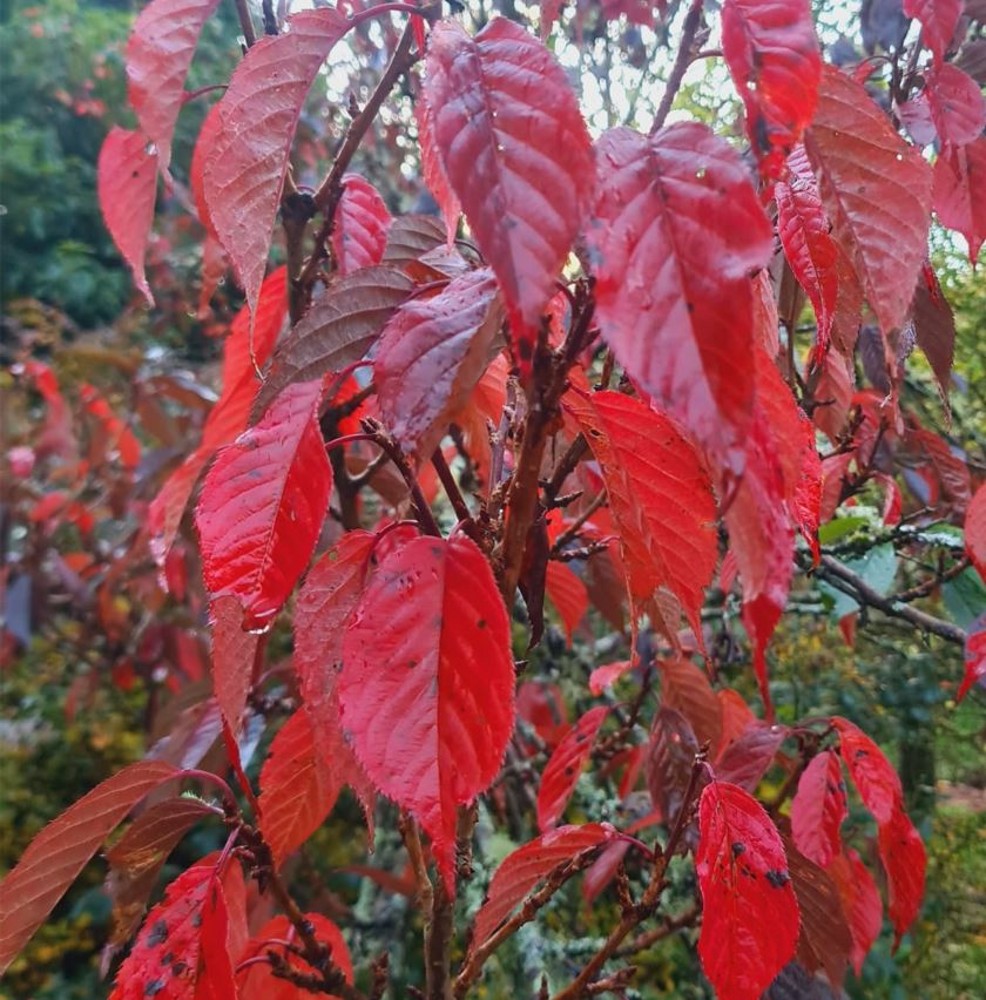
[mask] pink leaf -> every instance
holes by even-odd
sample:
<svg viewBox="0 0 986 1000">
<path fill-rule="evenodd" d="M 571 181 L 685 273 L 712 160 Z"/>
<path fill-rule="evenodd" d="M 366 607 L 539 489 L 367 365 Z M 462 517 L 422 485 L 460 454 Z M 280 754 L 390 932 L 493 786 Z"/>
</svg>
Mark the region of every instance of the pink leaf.
<svg viewBox="0 0 986 1000">
<path fill-rule="evenodd" d="M 514 344 L 521 366 L 529 367 L 539 321 L 586 213 L 596 177 L 590 138 L 564 70 L 538 40 L 508 18 L 495 18 L 473 39 L 456 22 L 440 21 L 432 30 L 427 53 L 424 92 L 436 147 L 449 184 L 458 198 L 481 251 L 493 268 L 507 304 Z"/>
<path fill-rule="evenodd" d="M 789 874 L 783 843 L 770 817 L 748 793 L 729 783 L 713 781 L 703 790 L 699 805 L 699 844 L 696 854 L 696 865 L 703 902 L 703 919 L 698 948 L 702 966 L 721 1000 L 757 1000 L 796 951 L 799 926 L 799 909 Z"/>
<path fill-rule="evenodd" d="M 414 108 L 415 118 L 418 130 L 422 175 L 440 210 L 445 224 L 447 245 L 452 246 L 456 234 L 461 208 L 459 200 L 449 183 L 436 142 L 434 131 L 434 117 L 427 101 L 423 97 L 415 102 Z"/>
<path fill-rule="evenodd" d="M 381 413 L 388 428 L 400 442 L 404 451 L 426 460 L 443 437 L 452 416 L 466 404 L 489 362 L 491 350 L 503 317 L 493 273 L 484 269 L 464 273 L 431 298 L 417 297 L 406 302 L 391 317 L 380 338 L 373 370 Z"/>
<path fill-rule="evenodd" d="M 595 668 L 590 675 L 589 686 L 592 694 L 598 696 L 607 688 L 612 686 L 633 668 L 633 662 L 628 660 L 606 664 Z"/>
<path fill-rule="evenodd" d="M 963 7 L 963 0 L 903 0 L 903 12 L 907 17 L 919 19 L 922 26 L 922 40 L 932 52 L 936 64 L 941 64 L 954 35 Z"/>
<path fill-rule="evenodd" d="M 934 170 L 934 209 L 942 225 L 961 233 L 968 241 L 970 261 L 975 265 L 981 247 L 986 238 L 986 137 L 982 137 L 965 146 L 944 148 L 937 159 Z"/>
<path fill-rule="evenodd" d="M 272 617 L 278 612 L 310 560 L 325 517 L 332 484 L 331 470 L 318 423 L 318 409 L 322 391 L 320 382 L 293 385 L 282 394 L 260 422 L 240 436 L 235 443 L 222 449 L 206 477 L 195 515 L 201 543 L 204 579 L 213 597 L 235 595 L 244 607 L 246 628 L 268 626 Z"/>
<path fill-rule="evenodd" d="M 474 542 L 459 534 L 447 541 L 431 537 L 420 537 L 384 555 L 364 591 L 347 628 L 343 648 L 343 668 L 337 682 L 344 726 L 361 763 L 376 787 L 414 815 L 431 838 L 438 867 L 451 893 L 454 880 L 456 810 L 487 788 L 499 770 L 514 723 L 514 672 L 507 615 L 488 562 Z"/>
<path fill-rule="evenodd" d="M 589 756 L 596 736 L 609 711 L 608 706 L 598 706 L 584 713 L 555 749 L 545 766 L 537 799 L 538 826 L 543 833 L 554 827 L 561 816 L 578 781 L 583 767 Z"/>
<path fill-rule="evenodd" d="M 167 173 L 171 158 L 171 144 L 176 122 L 185 97 L 184 84 L 202 28 L 218 4 L 218 0 L 153 0 L 142 9 L 135 22 L 126 49 L 126 70 L 128 81 L 128 97 L 143 132 L 157 147 L 161 172 Z"/>
<path fill-rule="evenodd" d="M 274 739 L 260 774 L 260 828 L 278 866 L 314 833 L 332 810 L 341 789 L 341 784 L 317 751 L 312 724 L 308 713 L 299 709 L 287 720 Z"/>
<path fill-rule="evenodd" d="M 824 66 L 818 110 L 804 143 L 819 180 L 822 200 L 833 226 L 833 238 L 845 249 L 859 277 L 865 295 L 886 334 L 903 324 L 926 253 L 931 203 L 931 171 L 921 155 L 898 135 L 884 114 L 861 85 L 832 66 Z"/>
<path fill-rule="evenodd" d="M 603 471 L 613 516 L 620 531 L 621 551 L 626 568 L 628 589 L 636 610 L 655 609 L 659 591 L 669 591 L 680 604 L 697 636 L 701 634 L 699 615 L 705 588 L 712 581 L 717 555 L 714 505 L 709 478 L 694 448 L 672 420 L 638 400 L 610 390 L 587 395 L 571 390 L 564 398 L 568 408 L 575 415 Z M 674 635 L 679 622 L 661 619 L 661 628 Z"/>
<path fill-rule="evenodd" d="M 753 290 L 748 275 L 768 263 L 773 249 L 772 232 L 743 163 L 735 151 L 703 125 L 683 122 L 666 128 L 649 138 L 625 128 L 610 130 L 597 141 L 600 181 L 587 237 L 596 278 L 597 315 L 602 332 L 621 364 L 724 466 L 739 474 L 743 461 L 743 440 L 749 426 L 753 399 Z"/>
<path fill-rule="evenodd" d="M 808 0 L 725 0 L 722 9 L 722 48 L 727 65 L 745 107 L 747 133 L 765 177 L 777 178 L 783 170 L 783 162 L 815 114 L 821 70 L 821 57 Z"/>
<path fill-rule="evenodd" d="M 129 765 L 85 795 L 49 824 L 36 836 L 0 885 L 0 897 L 5 901 L 0 913 L 0 973 L 4 972 L 45 919 L 109 834 L 142 798 L 168 778 L 179 774 L 172 765 L 157 761 L 145 761 Z"/>
<path fill-rule="evenodd" d="M 308 90 L 320 66 L 351 25 L 344 13 L 333 8 L 300 11 L 288 20 L 289 30 L 282 35 L 261 37 L 240 62 L 218 107 L 215 129 L 200 138 L 203 194 L 211 224 L 230 259 L 246 295 L 249 310 L 255 313 L 268 257 L 273 226 L 297 122 Z"/>
<path fill-rule="evenodd" d="M 834 752 L 826 750 L 815 756 L 801 775 L 791 808 L 792 833 L 798 850 L 808 858 L 823 867 L 827 867 L 832 859 L 840 854 L 842 849 L 840 833 L 841 825 L 848 813 L 848 801 L 839 758 Z"/>
<path fill-rule="evenodd" d="M 98 198 L 104 222 L 118 250 L 132 271 L 135 284 L 150 306 L 155 304 L 146 279 L 144 265 L 147 244 L 154 213 L 157 184 L 158 153 L 141 131 L 130 131 L 114 126 L 107 135 L 100 150 L 97 167 Z"/>
<path fill-rule="evenodd" d="M 473 948 L 483 944 L 503 921 L 507 919 L 528 893 L 560 865 L 577 860 L 585 852 L 593 851 L 614 837 L 616 831 L 607 824 L 588 824 L 581 826 L 563 826 L 541 835 L 508 855 L 494 874 L 484 903 L 476 917 L 473 936 Z"/>
<path fill-rule="evenodd" d="M 381 263 L 392 218 L 382 197 L 371 183 L 358 174 L 347 174 L 342 181 L 343 192 L 335 213 L 331 240 L 333 256 L 339 274 L 343 276 L 357 270 Z"/>
<path fill-rule="evenodd" d="M 981 88 L 970 76 L 952 64 L 945 64 L 927 73 L 926 91 L 932 119 L 939 137 L 945 144 L 960 146 L 973 142 L 980 137 L 986 122 L 986 105 Z"/>
</svg>

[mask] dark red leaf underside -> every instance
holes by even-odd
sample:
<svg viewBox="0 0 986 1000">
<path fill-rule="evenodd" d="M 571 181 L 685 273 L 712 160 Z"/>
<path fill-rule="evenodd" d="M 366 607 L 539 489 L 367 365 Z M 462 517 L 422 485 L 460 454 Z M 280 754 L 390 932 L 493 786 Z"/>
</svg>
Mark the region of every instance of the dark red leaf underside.
<svg viewBox="0 0 986 1000">
<path fill-rule="evenodd" d="M 157 185 L 158 153 L 141 131 L 130 131 L 114 126 L 107 135 L 101 147 L 97 165 L 97 193 L 103 220 L 118 250 L 132 271 L 135 284 L 150 306 L 155 304 L 145 276 L 144 261 L 154 212 Z"/>
<path fill-rule="evenodd" d="M 860 975 L 867 954 L 880 933 L 882 924 L 882 904 L 877 886 L 868 869 L 854 850 L 848 849 L 845 853 L 834 857 L 826 871 L 837 885 L 842 902 L 842 910 L 848 921 L 852 942 L 850 960 L 856 975 Z"/>
<path fill-rule="evenodd" d="M 956 332 L 954 315 L 951 307 L 945 298 L 938 277 L 928 263 L 924 268 L 923 279 L 918 282 L 912 307 L 912 321 L 917 343 L 927 358 L 934 372 L 943 405 L 948 406 L 948 393 L 950 388 Z"/>
<path fill-rule="evenodd" d="M 503 318 L 494 276 L 487 268 L 459 276 L 432 298 L 412 298 L 394 313 L 380 338 L 373 370 L 381 414 L 389 430 L 396 436 L 404 451 L 427 460 L 444 435 L 451 417 L 466 404 L 488 364 L 492 347 Z"/>
<path fill-rule="evenodd" d="M 160 168 L 163 173 L 168 171 L 171 157 L 171 146 L 175 125 L 185 97 L 184 84 L 202 28 L 218 4 L 218 0 L 152 0 L 138 15 L 128 41 L 125 55 L 129 102 L 137 117 L 141 130 L 157 146 Z"/>
<path fill-rule="evenodd" d="M 224 717 L 234 735 L 238 732 L 252 682 L 259 639 L 258 635 L 244 630 L 244 612 L 239 600 L 232 594 L 213 599 L 210 610 L 213 687 L 215 696 Z"/>
<path fill-rule="evenodd" d="M 371 183 L 358 174 L 347 174 L 343 180 L 343 192 L 335 213 L 331 241 L 333 258 L 339 274 L 343 276 L 363 268 L 379 264 L 382 259 L 392 218 L 382 197 Z"/>
<path fill-rule="evenodd" d="M 946 64 L 927 73 L 926 90 L 931 117 L 938 135 L 943 143 L 960 146 L 970 143 L 979 138 L 986 123 L 986 105 L 981 88 L 970 76 L 952 64 Z"/>
<path fill-rule="evenodd" d="M 625 368 L 727 469 L 740 473 L 744 459 L 742 443 L 750 422 L 753 397 L 753 298 L 749 275 L 769 262 L 773 248 L 772 232 L 743 162 L 735 151 L 703 125 L 683 122 L 666 128 L 649 138 L 625 128 L 610 130 L 597 141 L 600 181 L 587 237 L 596 285 L 597 316 L 604 336 Z"/>
<path fill-rule="evenodd" d="M 300 708 L 287 720 L 274 739 L 260 774 L 261 830 L 278 866 L 320 826 L 332 809 L 341 789 L 341 784 L 317 750 L 310 715 Z"/>
<path fill-rule="evenodd" d="M 817 115 L 806 133 L 805 146 L 819 180 L 822 200 L 833 226 L 833 235 L 846 251 L 858 275 L 864 293 L 884 332 L 889 333 L 903 324 L 926 253 L 931 203 L 931 170 L 918 151 L 903 141 L 862 85 L 832 66 L 824 65 Z"/>
<path fill-rule="evenodd" d="M 703 900 L 703 919 L 698 949 L 704 970 L 721 1000 L 758 1000 L 773 978 L 794 955 L 798 938 L 799 912 L 781 837 L 767 813 L 749 794 L 734 785 L 713 781 L 703 790 L 699 806 L 699 844 L 696 854 L 696 867 Z"/>
<path fill-rule="evenodd" d="M 815 756 L 802 774 L 791 807 L 792 832 L 795 844 L 801 853 L 822 867 L 826 867 L 842 850 L 840 830 L 848 811 L 847 793 L 839 758 L 834 752 L 826 750 Z"/>
<path fill-rule="evenodd" d="M 272 230 L 297 122 L 312 80 L 336 42 L 345 34 L 351 24 L 345 14 L 333 8 L 300 11 L 288 20 L 289 30 L 283 34 L 263 37 L 249 49 L 237 68 L 219 105 L 214 131 L 203 137 L 205 145 L 201 153 L 203 193 L 212 226 L 228 254 L 245 294 L 252 313 L 256 308 L 269 253 Z"/>
<path fill-rule="evenodd" d="M 944 148 L 940 154 L 934 168 L 934 210 L 943 225 L 962 234 L 968 242 L 970 262 L 976 264 L 981 246 L 986 239 L 986 137 L 982 137 L 965 146 Z"/>
<path fill-rule="evenodd" d="M 725 0 L 722 9 L 722 45 L 724 57 L 745 108 L 747 134 L 765 177 L 777 179 L 782 174 L 785 159 L 811 121 L 816 107 L 821 70 L 821 56 L 808 0 Z"/>
<path fill-rule="evenodd" d="M 663 823 L 672 827 L 678 820 L 700 746 L 690 723 L 682 713 L 662 703 L 654 717 L 647 746 L 644 765 L 647 785 L 654 809 L 660 812 Z"/>
<path fill-rule="evenodd" d="M 702 635 L 699 615 L 706 587 L 711 581 L 717 557 L 714 502 L 709 479 L 695 449 L 671 419 L 642 402 L 612 390 L 586 395 L 573 390 L 564 397 L 567 407 L 576 416 L 603 472 L 613 516 L 620 530 L 620 540 L 630 598 L 637 612 L 648 610 L 657 616 L 657 603 L 662 593 L 670 593 L 682 608 L 697 637 Z M 655 623 L 677 641 L 678 618 L 661 618 Z"/>
<path fill-rule="evenodd" d="M 757 721 L 749 726 L 726 747 L 716 760 L 714 769 L 719 780 L 732 783 L 751 793 L 755 790 L 772 764 L 787 732 L 785 727 Z"/>
<path fill-rule="evenodd" d="M 691 725 L 700 743 L 709 743 L 713 758 L 718 753 L 723 733 L 723 715 L 721 703 L 712 687 L 705 672 L 685 657 L 658 661 L 662 703 L 682 713 Z"/>
<path fill-rule="evenodd" d="M 506 612 L 487 559 L 470 539 L 458 534 L 447 540 L 422 536 L 384 555 L 364 591 L 347 628 L 343 646 L 343 668 L 338 680 L 342 723 L 365 770 L 379 790 L 413 813 L 431 838 L 438 867 L 451 893 L 454 882 L 456 810 L 486 789 L 499 770 L 514 723 L 514 671 Z"/>
<path fill-rule="evenodd" d="M 168 778 L 178 773 L 174 767 L 161 761 L 145 761 L 129 765 L 84 796 L 44 828 L 34 839 L 0 885 L 0 896 L 4 901 L 0 914 L 0 975 L 4 972 L 110 833 L 142 798 Z"/>
<path fill-rule="evenodd" d="M 508 18 L 495 18 L 473 39 L 455 22 L 443 21 L 433 27 L 428 47 L 423 95 L 443 173 L 459 200 L 482 254 L 494 270 L 506 301 L 515 350 L 524 369 L 529 365 L 540 319 L 588 208 L 595 181 L 595 163 L 590 139 L 565 71 L 538 40 Z"/>
<path fill-rule="evenodd" d="M 325 517 L 332 484 L 331 470 L 318 423 L 318 411 L 322 388 L 318 381 L 293 385 L 282 394 L 261 421 L 221 451 L 205 479 L 196 514 L 206 584 L 214 599 L 226 595 L 236 596 L 244 607 L 246 628 L 266 627 L 285 601 L 311 557 Z"/>
<path fill-rule="evenodd" d="M 580 717 L 551 755 L 543 772 L 537 800 L 538 826 L 542 832 L 546 832 L 557 824 L 576 785 L 594 744 L 595 738 L 609 711 L 608 706 L 599 706 L 589 710 Z"/>
<path fill-rule="evenodd" d="M 274 355 L 270 371 L 257 396 L 255 410 L 261 412 L 288 385 L 320 378 L 330 372 L 337 372 L 361 358 L 376 340 L 395 309 L 405 300 L 414 286 L 409 277 L 395 267 L 385 265 L 362 269 L 332 283 L 322 296 L 316 299 L 303 319 L 291 329 Z"/>
<path fill-rule="evenodd" d="M 485 942 L 496 929 L 534 888 L 559 865 L 575 860 L 584 852 L 593 850 L 614 837 L 616 831 L 607 824 L 588 824 L 581 826 L 563 826 L 542 835 L 517 849 L 504 860 L 495 873 L 489 887 L 487 898 L 476 917 L 473 935 L 473 947 L 478 946 Z"/>
</svg>

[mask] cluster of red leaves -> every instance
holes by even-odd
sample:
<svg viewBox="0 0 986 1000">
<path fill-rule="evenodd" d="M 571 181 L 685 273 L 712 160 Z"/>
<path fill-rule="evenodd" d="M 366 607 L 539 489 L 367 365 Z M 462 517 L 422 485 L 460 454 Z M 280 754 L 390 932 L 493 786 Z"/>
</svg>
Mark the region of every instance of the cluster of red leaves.
<svg viewBox="0 0 986 1000">
<path fill-rule="evenodd" d="M 899 134 L 867 88 L 864 68 L 853 76 L 823 62 L 806 0 L 726 1 L 722 10 L 722 54 L 742 100 L 757 176 L 728 142 L 698 122 L 608 130 L 593 142 L 564 71 L 547 47 L 513 21 L 495 18 L 473 38 L 455 21 L 414 22 L 406 39 L 425 63 L 416 109 L 422 171 L 445 220 L 392 215 L 369 181 L 350 173 L 329 193 L 323 288 L 285 331 L 301 274 L 266 270 L 297 124 L 310 85 L 336 44 L 373 8 L 302 10 L 250 48 L 202 128 L 192 166 L 192 191 L 213 258 L 222 249 L 247 297 L 224 345 L 223 391 L 195 448 L 151 504 L 149 529 L 156 558 L 165 566 L 201 476 L 194 517 L 210 603 L 215 713 L 274 871 L 319 827 L 348 783 L 371 816 L 376 793 L 393 800 L 426 835 L 446 895 L 454 899 L 462 811 L 493 786 L 521 714 L 550 750 L 537 799 L 538 835 L 503 861 L 476 918 L 463 976 L 558 880 L 595 861 L 586 893 L 603 890 L 630 849 L 651 850 L 609 824 L 558 825 L 611 712 L 595 705 L 566 731 L 531 691 L 516 698 L 510 619 L 519 582 L 536 640 L 546 594 L 572 633 L 591 606 L 621 627 L 627 601 L 633 638 L 646 615 L 667 651 L 654 667 L 662 688 L 645 745 L 623 747 L 621 796 L 643 782 L 674 847 L 694 850 L 704 913 L 698 954 L 720 997 L 755 1000 L 792 959 L 840 985 L 850 962 L 858 972 L 880 926 L 877 884 L 841 834 L 848 804 L 843 763 L 872 818 L 897 941 L 915 919 L 924 889 L 924 846 L 903 809 L 900 781 L 875 744 L 845 719 L 799 730 L 773 725 L 765 651 L 789 597 L 799 532 L 819 560 L 817 532 L 841 501 L 872 479 L 901 499 L 891 475 L 899 448 L 965 529 L 971 562 L 986 576 L 986 488 L 973 495 L 967 469 L 938 438 L 907 421 L 898 399 L 908 329 L 928 355 L 945 393 L 952 359 L 947 315 L 926 257 L 931 212 L 967 237 L 973 259 L 984 239 L 984 103 L 947 59 L 960 5 L 907 4 L 931 56 L 920 90 L 939 150 L 934 166 Z M 305 926 L 332 948 L 331 973 L 351 983 L 352 969 L 339 931 L 321 917 L 300 925 L 278 916 L 250 940 L 235 829 L 227 850 L 183 873 L 147 917 L 118 975 L 116 996 L 232 997 L 305 995 L 290 975 L 303 954 L 291 936 Z M 100 195 L 106 223 L 149 301 L 142 261 L 154 212 L 157 172 L 168 177 L 173 132 L 198 34 L 216 1 L 152 0 L 138 20 L 126 58 L 138 130 L 110 132 L 99 161 Z M 10 899 L 0 932 L 0 968 L 10 961 L 103 840 L 152 786 L 186 773 L 137 764 L 77 803 L 38 839 L 2 886 Z M 304 703 L 277 732 L 253 795 L 235 744 L 264 654 L 263 633 L 285 609 L 299 585 L 293 613 L 295 683 Z M 727 690 L 716 690 L 689 656 L 707 653 L 700 612 L 717 570 L 724 592 L 737 582 L 768 722 Z M 774 259 L 809 298 L 819 324 L 805 378 L 783 358 L 777 298 L 766 271 Z M 152 808 L 135 821 L 110 860 L 135 883 L 160 869 L 136 863 L 139 847 L 160 859 L 201 814 L 196 806 L 168 825 Z M 853 358 L 862 322 L 871 320 L 885 392 L 853 391 Z M 753 796 L 768 770 L 779 767 L 797 789 L 788 822 Z M 451 427 L 478 483 L 474 506 L 464 500 L 440 449 Z M 85 404 L 131 464 L 138 445 L 91 394 Z M 970 636 L 965 692 L 986 670 L 981 631 Z M 642 665 L 635 659 L 595 671 L 593 694 Z M 442 488 L 460 522 L 444 533 L 429 507 Z M 606 385 L 590 388 L 594 350 L 608 351 Z M 452 244 L 461 214 L 469 225 L 472 253 Z M 798 759 L 781 752 L 785 740 L 809 733 Z M 555 482 L 546 454 L 574 455 Z M 561 277 L 576 247 L 583 272 L 570 282 Z M 34 373 L 56 423 L 59 397 Z M 624 375 L 620 392 L 607 388 L 614 364 Z M 611 4 L 612 14 L 640 15 L 635 4 Z M 816 429 L 834 446 L 820 457 Z M 724 558 L 716 521 L 729 533 Z"/>
</svg>

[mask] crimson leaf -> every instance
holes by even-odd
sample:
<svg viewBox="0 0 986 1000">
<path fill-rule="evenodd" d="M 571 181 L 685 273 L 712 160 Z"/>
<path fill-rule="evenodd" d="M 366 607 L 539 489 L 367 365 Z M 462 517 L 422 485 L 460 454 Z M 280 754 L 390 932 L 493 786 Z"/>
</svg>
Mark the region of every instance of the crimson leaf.
<svg viewBox="0 0 986 1000">
<path fill-rule="evenodd" d="M 267 626 L 288 596 L 311 557 L 325 517 L 332 483 L 331 470 L 318 424 L 318 411 L 322 390 L 320 382 L 295 384 L 283 393 L 260 422 L 240 436 L 235 443 L 222 449 L 206 477 L 195 515 L 200 538 L 205 581 L 213 597 L 235 595 L 244 607 L 246 628 Z"/>
<path fill-rule="evenodd" d="M 596 143 L 601 175 L 587 237 L 596 280 L 596 308 L 601 330 L 621 364 L 726 467 L 740 473 L 743 461 L 742 441 L 750 422 L 753 394 L 753 295 L 748 275 L 768 263 L 773 251 L 772 231 L 739 154 L 702 124 L 682 123 L 666 127 L 650 138 L 622 127 L 605 133 Z"/>
<path fill-rule="evenodd" d="M 725 0 L 722 9 L 722 46 L 725 60 L 745 106 L 747 133 L 765 176 L 775 178 L 781 175 L 784 159 L 799 140 L 804 129 L 811 121 L 816 107 L 821 70 L 821 57 L 808 0 Z"/>
<path fill-rule="evenodd" d="M 922 23 L 922 39 L 931 51 L 936 63 L 941 64 L 948 47 L 954 35 L 963 7 L 963 0 L 903 0 L 903 12 L 907 17 L 916 18 Z"/>
<path fill-rule="evenodd" d="M 0 913 L 0 974 L 2 974 L 41 924 L 108 835 L 126 815 L 147 793 L 178 772 L 173 766 L 160 761 L 145 761 L 129 765 L 85 795 L 49 824 L 34 838 L 17 863 L 0 884 L 0 897 L 5 901 Z"/>
<path fill-rule="evenodd" d="M 448 540 L 420 537 L 384 555 L 364 591 L 347 628 L 343 648 L 343 669 L 337 681 L 344 729 L 373 784 L 413 814 L 431 838 L 439 870 L 451 892 L 454 880 L 456 810 L 487 788 L 499 769 L 514 723 L 514 672 L 507 615 L 488 561 L 472 541 L 459 533 Z"/>
<path fill-rule="evenodd" d="M 934 167 L 934 208 L 940 222 L 945 226 L 962 234 L 968 242 L 970 261 L 975 264 L 981 247 L 986 238 L 986 137 L 981 137 L 966 146 L 943 148 Z"/>
<path fill-rule="evenodd" d="M 433 28 L 428 47 L 423 95 L 436 147 L 445 176 L 460 203 L 482 253 L 493 268 L 507 304 L 515 348 L 522 365 L 529 365 L 540 317 L 552 293 L 553 283 L 568 255 L 588 207 L 595 181 L 595 163 L 590 139 L 564 69 L 535 37 L 507 18 L 495 18 L 473 39 L 456 23 L 444 20 Z"/>
<path fill-rule="evenodd" d="M 703 789 L 699 805 L 699 845 L 695 855 L 698 879 L 703 901 L 703 919 L 698 948 L 702 966 L 721 1000 L 757 1000 L 783 966 L 794 956 L 798 938 L 799 910 L 781 837 L 769 816 L 751 795 L 734 785 L 714 780 Z"/>
<path fill-rule="evenodd" d="M 537 800 L 538 825 L 543 833 L 556 825 L 578 781 L 582 769 L 592 749 L 595 738 L 609 711 L 608 706 L 599 706 L 586 711 L 574 725 L 555 749 L 548 761 L 543 772 Z"/>
<path fill-rule="evenodd" d="M 795 844 L 800 852 L 817 864 L 826 867 L 842 850 L 840 832 L 841 824 L 847 815 L 848 807 L 846 789 L 838 756 L 827 749 L 816 755 L 802 773 L 791 807 L 792 832 Z"/>
<path fill-rule="evenodd" d="M 335 213 L 331 240 L 334 261 L 340 275 L 345 275 L 357 270 L 380 263 L 387 243 L 387 236 L 392 220 L 386 205 L 376 188 L 364 178 L 356 174 L 347 174 L 342 180 L 342 194 Z"/>
<path fill-rule="evenodd" d="M 852 942 L 850 959 L 857 976 L 861 974 L 863 963 L 880 932 L 882 923 L 882 905 L 875 881 L 857 853 L 848 848 L 845 853 L 838 855 L 830 862 L 827 871 L 836 883 L 841 897 L 843 911 L 848 921 Z"/>
</svg>

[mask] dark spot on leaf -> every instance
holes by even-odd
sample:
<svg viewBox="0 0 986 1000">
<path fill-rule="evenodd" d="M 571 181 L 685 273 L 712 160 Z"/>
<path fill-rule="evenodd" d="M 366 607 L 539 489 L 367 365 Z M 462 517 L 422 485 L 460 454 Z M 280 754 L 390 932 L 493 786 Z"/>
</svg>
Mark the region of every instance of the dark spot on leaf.
<svg viewBox="0 0 986 1000">
<path fill-rule="evenodd" d="M 163 920 L 157 920 L 153 925 L 146 940 L 147 947 L 152 948 L 156 947 L 164 942 L 168 936 L 168 928 L 167 923 Z"/>
<path fill-rule="evenodd" d="M 518 345 L 518 349 L 522 360 L 530 360 L 532 356 L 532 345 L 526 340 L 521 340 Z"/>
<path fill-rule="evenodd" d="M 477 627 L 480 629 L 484 629 L 488 626 L 486 620 L 481 618 L 477 622 Z"/>
<path fill-rule="evenodd" d="M 165 988 L 165 979 L 155 979 L 147 984 L 144 989 L 144 997 L 154 997 Z"/>
<path fill-rule="evenodd" d="M 172 963 L 174 959 L 174 955 L 173 952 L 169 951 L 162 956 L 161 961 L 161 965 L 168 965 Z"/>
<path fill-rule="evenodd" d="M 775 888 L 782 888 L 790 882 L 790 875 L 785 871 L 771 869 L 766 872 L 766 877 L 771 886 Z"/>
<path fill-rule="evenodd" d="M 183 961 L 177 961 L 172 967 L 172 974 L 176 977 L 180 976 L 188 969 L 188 965 Z"/>
<path fill-rule="evenodd" d="M 568 765 L 564 770 L 565 777 L 571 777 L 575 773 L 575 769 L 572 765 Z"/>
<path fill-rule="evenodd" d="M 689 300 L 686 304 L 687 310 L 689 313 L 693 313 L 695 308 L 693 303 Z"/>
<path fill-rule="evenodd" d="M 854 751 L 854 759 L 857 760 L 864 758 L 868 756 L 868 751 L 864 749 L 860 748 Z"/>
<path fill-rule="evenodd" d="M 734 857 L 738 857 L 745 852 L 746 848 L 742 842 L 737 841 L 732 843 L 731 848 Z"/>
<path fill-rule="evenodd" d="M 194 928 L 198 928 L 201 927 L 203 920 L 202 913 L 197 913 L 191 918 L 191 923 Z"/>
</svg>

